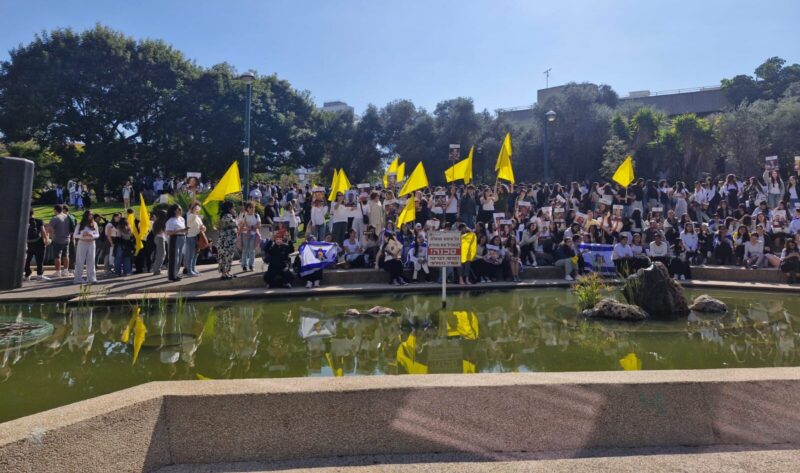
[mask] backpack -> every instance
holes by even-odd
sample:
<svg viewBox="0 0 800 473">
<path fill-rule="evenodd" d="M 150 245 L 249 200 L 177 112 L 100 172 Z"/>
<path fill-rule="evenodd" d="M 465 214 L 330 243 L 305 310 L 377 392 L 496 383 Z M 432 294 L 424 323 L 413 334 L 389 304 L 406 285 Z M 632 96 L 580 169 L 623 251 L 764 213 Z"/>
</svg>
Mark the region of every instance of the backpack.
<svg viewBox="0 0 800 473">
<path fill-rule="evenodd" d="M 41 237 L 40 231 L 43 223 L 37 219 L 30 218 L 27 233 L 27 242 L 31 243 L 39 241 Z"/>
</svg>

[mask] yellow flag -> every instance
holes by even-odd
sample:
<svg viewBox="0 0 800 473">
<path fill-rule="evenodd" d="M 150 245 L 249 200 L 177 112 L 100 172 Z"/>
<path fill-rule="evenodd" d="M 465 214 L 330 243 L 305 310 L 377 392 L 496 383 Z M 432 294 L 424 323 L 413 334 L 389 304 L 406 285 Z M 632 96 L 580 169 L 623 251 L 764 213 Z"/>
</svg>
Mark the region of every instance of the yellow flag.
<svg viewBox="0 0 800 473">
<path fill-rule="evenodd" d="M 343 168 L 339 170 L 339 186 L 338 191 L 344 193 L 351 189 L 352 186 L 343 169 Z"/>
<path fill-rule="evenodd" d="M 334 169 L 334 173 L 331 185 L 331 191 L 328 198 L 329 201 L 332 202 L 334 201 L 338 192 L 339 173 L 338 170 Z"/>
<path fill-rule="evenodd" d="M 400 163 L 397 168 L 397 183 L 402 182 L 405 178 L 405 163 Z"/>
<path fill-rule="evenodd" d="M 468 232 L 461 235 L 461 260 L 463 264 L 470 262 L 476 257 L 477 251 L 477 238 L 475 233 L 471 232 Z"/>
<path fill-rule="evenodd" d="M 403 186 L 398 195 L 401 196 L 411 193 L 417 190 L 425 188 L 429 185 L 426 173 L 422 162 L 420 162 L 411 174 L 406 182 Z"/>
<path fill-rule="evenodd" d="M 150 214 L 142 194 L 140 192 L 139 215 L 139 224 L 138 231 L 135 235 L 135 255 L 144 247 L 143 243 L 147 236 L 151 227 L 150 218 Z"/>
<path fill-rule="evenodd" d="M 389 166 L 383 177 L 383 184 L 384 188 L 388 188 L 388 177 L 390 173 L 396 173 L 398 169 L 399 163 L 399 158 L 400 157 L 396 156 Z M 398 181 L 399 183 L 399 178 Z"/>
<path fill-rule="evenodd" d="M 642 363 L 635 353 L 630 353 L 618 361 L 620 365 L 624 370 L 642 370 Z"/>
<path fill-rule="evenodd" d="M 120 338 L 121 342 L 125 343 L 129 343 L 131 330 L 133 329 L 137 318 L 141 310 L 138 306 L 133 309 L 132 315 L 128 323 L 122 333 Z"/>
<path fill-rule="evenodd" d="M 463 179 L 465 183 L 469 183 L 472 179 L 472 163 L 474 146 L 471 148 L 467 158 L 457 163 L 446 170 L 445 174 L 447 182 L 452 182 L 456 180 Z"/>
<path fill-rule="evenodd" d="M 635 179 L 632 158 L 632 156 L 628 156 L 618 168 L 612 177 L 612 180 L 624 187 L 627 188 L 634 179 Z"/>
<path fill-rule="evenodd" d="M 408 222 L 412 223 L 416 220 L 415 209 L 415 200 L 412 195 L 408 200 L 405 206 L 398 217 L 396 225 L 397 230 L 399 231 L 402 225 Z"/>
<path fill-rule="evenodd" d="M 497 178 L 506 180 L 513 184 L 515 183 L 514 175 L 511 163 L 512 148 L 510 134 L 508 132 L 504 139 L 498 158 L 495 169 L 497 172 Z"/>
<path fill-rule="evenodd" d="M 239 162 L 235 161 L 228 169 L 218 183 L 206 198 L 203 203 L 204 205 L 212 201 L 224 201 L 226 195 L 236 193 L 242 192 L 238 163 Z"/>
</svg>

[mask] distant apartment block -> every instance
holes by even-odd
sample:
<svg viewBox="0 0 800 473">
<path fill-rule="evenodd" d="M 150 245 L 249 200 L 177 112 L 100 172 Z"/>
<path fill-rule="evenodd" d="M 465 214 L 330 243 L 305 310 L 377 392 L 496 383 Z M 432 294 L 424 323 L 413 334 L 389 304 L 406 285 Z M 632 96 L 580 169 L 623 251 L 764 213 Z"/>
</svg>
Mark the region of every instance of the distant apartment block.
<svg viewBox="0 0 800 473">
<path fill-rule="evenodd" d="M 724 111 L 729 105 L 720 87 L 716 86 L 653 92 L 648 90 L 632 91 L 626 96 L 619 98 L 620 102 L 631 102 L 653 107 L 664 112 L 670 116 L 691 113 L 701 116 Z M 533 115 L 533 106 L 524 106 L 497 110 L 497 114 L 512 122 L 521 124 L 529 123 L 535 119 Z M 537 102 L 542 103 L 552 96 L 560 93 L 565 89 L 564 85 L 537 90 Z"/>
<path fill-rule="evenodd" d="M 350 106 L 345 102 L 341 101 L 331 101 L 329 102 L 324 102 L 323 105 L 322 110 L 325 111 L 337 113 L 342 113 L 347 112 L 354 113 L 354 107 Z"/>
</svg>

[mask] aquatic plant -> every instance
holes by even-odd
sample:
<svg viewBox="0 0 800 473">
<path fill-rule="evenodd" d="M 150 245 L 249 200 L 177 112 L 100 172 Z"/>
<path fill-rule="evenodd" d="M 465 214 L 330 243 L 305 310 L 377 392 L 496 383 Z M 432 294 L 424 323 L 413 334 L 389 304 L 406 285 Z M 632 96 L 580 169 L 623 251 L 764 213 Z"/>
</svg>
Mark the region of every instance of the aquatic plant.
<svg viewBox="0 0 800 473">
<path fill-rule="evenodd" d="M 578 298 L 579 309 L 584 310 L 592 308 L 604 297 L 610 292 L 610 288 L 604 281 L 603 277 L 597 273 L 591 273 L 577 279 L 572 285 L 571 289 Z"/>
</svg>

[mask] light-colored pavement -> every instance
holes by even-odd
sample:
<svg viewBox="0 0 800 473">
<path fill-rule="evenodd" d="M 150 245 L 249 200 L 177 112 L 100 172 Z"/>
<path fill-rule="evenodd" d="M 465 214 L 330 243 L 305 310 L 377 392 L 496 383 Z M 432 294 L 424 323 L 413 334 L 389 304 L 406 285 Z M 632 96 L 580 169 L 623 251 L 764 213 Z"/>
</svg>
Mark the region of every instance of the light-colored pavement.
<svg viewBox="0 0 800 473">
<path fill-rule="evenodd" d="M 743 472 L 795 473 L 800 470 L 800 450 L 795 448 L 766 450 L 735 447 L 728 452 L 718 448 L 638 449 L 582 452 L 583 458 L 568 458 L 566 451 L 560 459 L 558 453 L 542 454 L 537 457 L 523 453 L 511 454 L 497 454 L 498 460 L 453 454 L 391 456 L 340 457 L 327 459 L 311 459 L 299 462 L 281 462 L 269 463 L 247 462 L 210 465 L 176 465 L 160 468 L 156 473 L 262 473 L 278 471 L 286 473 L 306 472 L 321 473 L 347 472 L 356 473 L 374 472 L 381 473 L 434 472 L 438 473 L 507 472 L 563 473 L 602 472 L 629 473 L 658 472 L 692 472 L 696 473 Z"/>
</svg>

